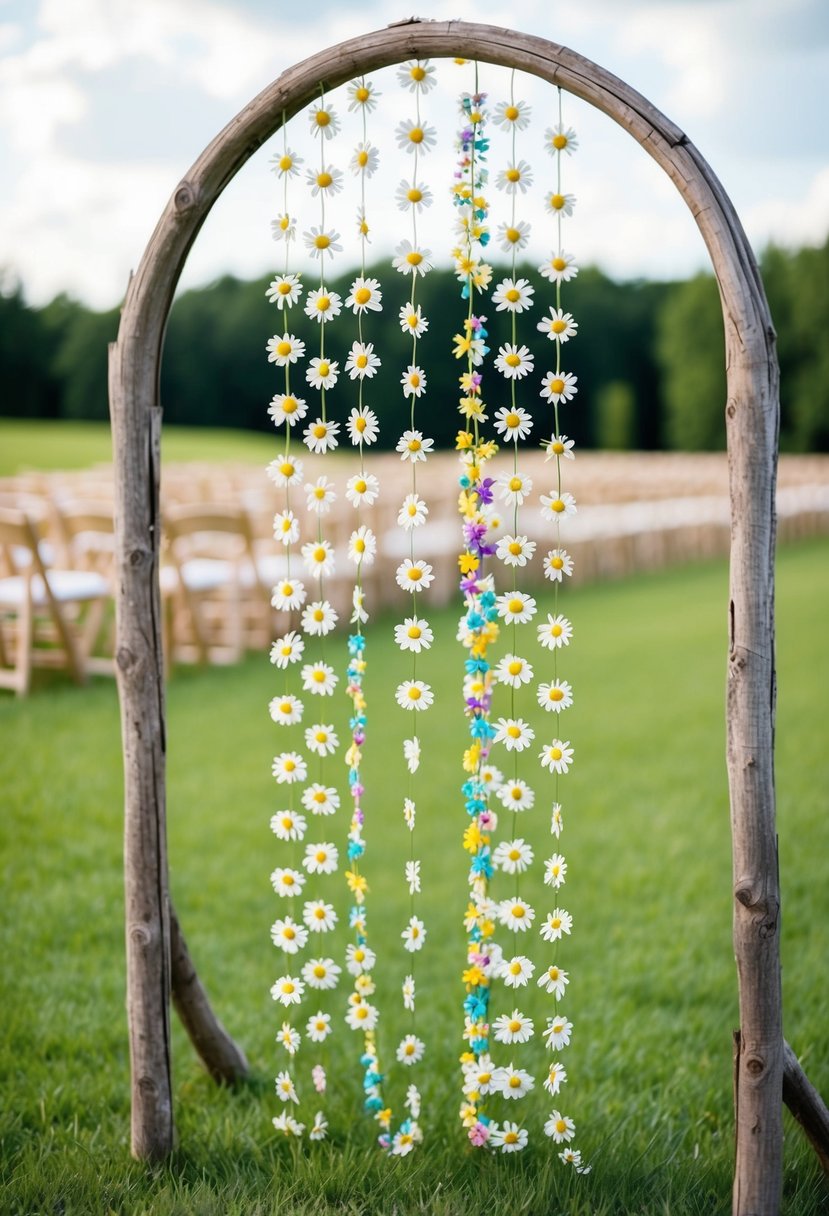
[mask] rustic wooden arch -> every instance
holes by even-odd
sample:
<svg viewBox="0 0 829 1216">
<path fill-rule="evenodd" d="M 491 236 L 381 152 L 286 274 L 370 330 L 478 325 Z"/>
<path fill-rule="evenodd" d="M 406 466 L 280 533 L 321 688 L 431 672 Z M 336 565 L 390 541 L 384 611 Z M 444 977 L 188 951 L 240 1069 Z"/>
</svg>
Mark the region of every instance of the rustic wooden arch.
<svg viewBox="0 0 829 1216">
<path fill-rule="evenodd" d="M 486 25 L 412 20 L 339 44 L 290 68 L 249 103 L 210 144 L 177 187 L 128 286 L 117 342 L 110 349 L 110 396 L 115 452 L 118 588 L 117 666 L 125 766 L 125 862 L 129 1024 L 133 1086 L 132 1149 L 138 1158 L 164 1158 L 173 1146 L 169 1019 L 171 993 L 201 1055 L 217 1079 L 231 1080 L 247 1070 L 244 1056 L 213 1017 L 169 903 L 165 819 L 165 717 L 158 578 L 160 442 L 159 369 L 169 307 L 188 252 L 213 204 L 236 173 L 277 129 L 318 94 L 372 70 L 413 58 L 462 56 L 532 73 L 596 106 L 631 134 L 671 178 L 698 223 L 718 280 L 725 328 L 727 375 L 727 421 L 732 527 L 727 679 L 727 754 L 733 838 L 734 941 L 740 991 L 740 1027 L 735 1057 L 737 1141 L 734 1212 L 770 1215 L 779 1209 L 782 1173 L 782 1094 L 784 1074 L 779 947 L 779 912 L 773 755 L 775 706 L 774 599 L 775 495 L 779 402 L 775 337 L 755 259 L 731 202 L 702 156 L 679 129 L 632 88 L 594 63 L 545 39 Z"/>
</svg>

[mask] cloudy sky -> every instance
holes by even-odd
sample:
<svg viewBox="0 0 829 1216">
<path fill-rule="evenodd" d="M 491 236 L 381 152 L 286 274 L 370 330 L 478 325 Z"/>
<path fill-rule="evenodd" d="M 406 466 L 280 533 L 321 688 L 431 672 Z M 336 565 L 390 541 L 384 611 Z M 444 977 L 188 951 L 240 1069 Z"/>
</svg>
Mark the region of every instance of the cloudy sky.
<svg viewBox="0 0 829 1216">
<path fill-rule="evenodd" d="M 0 0 L 0 270 L 20 277 L 28 301 L 40 305 L 62 290 L 99 309 L 116 305 L 169 194 L 206 144 L 249 99 L 294 62 L 323 47 L 411 15 L 389 0 L 287 5 L 284 0 Z M 565 44 L 628 81 L 686 131 L 730 192 L 756 250 L 770 240 L 791 245 L 822 242 L 829 230 L 829 6 L 826 0 L 663 0 L 524 0 L 512 10 L 490 0 L 471 5 L 429 0 L 418 15 L 506 24 L 513 10 L 517 28 Z M 578 130 L 580 151 L 566 163 L 566 186 L 579 200 L 565 240 L 581 262 L 595 262 L 617 277 L 686 275 L 707 264 L 702 240 L 673 186 L 633 141 L 609 120 L 574 98 L 565 99 L 565 119 Z M 278 259 L 269 226 L 281 200 L 268 160 L 278 148 L 275 142 L 253 158 L 222 197 L 193 250 L 182 286 L 206 283 L 225 272 L 251 277 L 274 269 Z M 372 184 L 373 252 L 383 257 L 409 229 L 392 196 L 408 166 L 394 144 L 393 126 L 412 114 L 412 102 L 389 69 L 374 76 L 383 96 L 369 137 L 383 150 L 384 168 Z M 451 180 L 455 93 L 470 86 L 469 70 L 441 62 L 438 87 L 424 99 L 424 116 L 438 130 L 439 144 L 426 165 L 436 204 L 423 218 L 422 238 L 443 258 L 449 210 L 445 185 Z M 555 116 L 553 95 L 540 81 L 516 79 L 516 95 L 532 104 L 534 120 L 519 149 L 541 178 L 551 168 L 541 149 L 542 131 Z M 337 95 L 330 99 L 344 119 L 343 132 L 330 146 L 330 159 L 344 169 L 360 132 Z M 540 195 L 523 202 L 540 258 L 549 250 Z M 493 103 L 509 94 L 508 73 L 482 67 L 481 82 Z M 289 203 L 303 224 L 316 222 L 316 206 L 300 180 Z M 345 192 L 336 203 L 335 226 L 351 234 L 356 197 Z M 303 155 L 315 157 L 302 114 L 290 125 L 290 143 Z M 490 162 L 494 173 L 506 161 L 508 147 L 495 141 Z"/>
</svg>

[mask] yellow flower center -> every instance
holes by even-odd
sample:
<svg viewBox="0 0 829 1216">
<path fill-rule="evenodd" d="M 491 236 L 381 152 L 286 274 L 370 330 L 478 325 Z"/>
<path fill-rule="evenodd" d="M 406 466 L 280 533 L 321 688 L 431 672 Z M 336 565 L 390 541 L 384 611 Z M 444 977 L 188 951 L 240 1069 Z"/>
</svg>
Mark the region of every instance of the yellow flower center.
<svg viewBox="0 0 829 1216">
<path fill-rule="evenodd" d="M 522 546 L 518 541 L 514 541 L 509 544 L 508 549 L 510 554 L 514 556 L 519 556 L 522 552 Z"/>
<path fill-rule="evenodd" d="M 284 768 L 286 772 L 291 772 L 295 771 L 296 767 L 296 763 L 291 759 L 286 759 L 284 763 Z"/>
<path fill-rule="evenodd" d="M 405 1046 L 404 1053 L 408 1056 L 413 1055 L 415 1051 L 415 1045 L 411 1043 L 407 1043 Z"/>
<path fill-rule="evenodd" d="M 565 445 L 560 441 L 556 440 L 551 442 L 550 447 L 553 453 L 557 455 L 563 454 L 565 450 Z"/>
<path fill-rule="evenodd" d="M 418 322 L 418 318 L 415 313 L 409 313 L 406 318 L 406 322 L 411 329 L 417 328 Z"/>
<path fill-rule="evenodd" d="M 323 360 L 318 365 L 318 372 L 319 376 L 324 377 L 328 377 L 330 370 L 330 366 L 328 362 Z"/>
<path fill-rule="evenodd" d="M 284 154 L 279 161 L 279 169 L 284 172 L 289 171 L 293 166 L 293 159 L 290 155 Z"/>
<path fill-rule="evenodd" d="M 323 683 L 325 680 L 325 673 L 321 670 L 315 670 L 312 677 L 315 682 L 319 683 Z"/>
<path fill-rule="evenodd" d="M 325 497 L 326 492 L 324 487 L 316 486 L 313 490 L 313 495 L 318 501 L 322 501 Z"/>
<path fill-rule="evenodd" d="M 290 341 L 282 340 L 277 344 L 277 355 L 284 357 L 290 354 L 292 350 L 292 344 Z"/>
<path fill-rule="evenodd" d="M 566 1123 L 562 1118 L 556 1121 L 555 1125 L 557 1133 L 564 1133 L 567 1129 Z"/>
<path fill-rule="evenodd" d="M 563 560 L 560 556 L 556 556 L 552 558 L 551 563 L 550 563 L 553 568 L 558 570 L 563 568 L 564 564 Z"/>
<path fill-rule="evenodd" d="M 422 446 L 421 441 L 416 438 L 412 438 L 407 445 L 409 451 L 416 452 L 420 450 Z M 419 378 L 413 373 L 409 380 L 415 385 L 419 382 Z"/>
<path fill-rule="evenodd" d="M 557 319 L 552 322 L 551 328 L 554 333 L 559 334 L 565 331 L 567 327 L 567 323 L 561 319 Z"/>
<path fill-rule="evenodd" d="M 511 1130 L 504 1134 L 504 1144 L 513 1144 L 517 1143 L 519 1138 L 517 1132 Z M 512 1085 L 513 1081 L 512 1079 L 510 1083 Z"/>
<path fill-rule="evenodd" d="M 369 360 L 367 354 L 359 354 L 355 360 L 355 365 L 359 368 L 365 368 L 368 364 Z M 365 419 L 361 418 L 356 421 L 356 429 L 362 432 L 365 428 Z"/>
<path fill-rule="evenodd" d="M 329 247 L 330 243 L 330 239 L 328 235 L 323 232 L 315 237 L 314 243 L 316 248 L 320 250 L 323 250 Z"/>
<path fill-rule="evenodd" d="M 560 257 L 556 257 L 552 259 L 552 267 L 555 271 L 560 272 L 564 270 L 567 266 L 567 263 L 565 259 Z"/>
<path fill-rule="evenodd" d="M 521 1084 L 521 1078 L 514 1074 L 509 1077 L 509 1087 L 514 1089 L 516 1088 L 520 1088 Z M 508 1135 L 513 1135 L 513 1140 L 509 1142 L 515 1142 L 518 1136 L 514 1133 L 508 1133 Z"/>
<path fill-rule="evenodd" d="M 523 669 L 523 662 L 520 660 L 513 660 L 508 666 L 508 671 L 510 675 L 515 676 L 519 674 Z"/>
<path fill-rule="evenodd" d="M 316 180 L 319 187 L 324 188 L 331 186 L 333 179 L 332 175 L 327 171 L 321 171 L 317 176 Z"/>
<path fill-rule="evenodd" d="M 355 429 L 362 434 L 367 428 L 367 419 L 361 415 L 354 421 Z M 366 362 L 368 361 L 366 356 L 360 356 L 360 358 L 365 358 Z M 358 363 L 359 365 L 359 358 Z"/>
<path fill-rule="evenodd" d="M 290 226 L 290 219 L 288 215 L 285 215 L 279 218 L 279 226 L 282 231 L 286 231 Z"/>
<path fill-rule="evenodd" d="M 419 626 L 415 625 L 410 625 L 407 631 L 407 637 L 414 639 L 418 639 L 422 636 L 422 632 Z"/>
<path fill-rule="evenodd" d="M 511 613 L 517 613 L 521 612 L 524 606 L 523 601 L 517 597 L 509 600 L 508 604 L 508 608 Z M 511 488 L 513 488 L 511 483 Z"/>
<path fill-rule="evenodd" d="M 286 926 L 283 930 L 283 936 L 288 940 L 292 940 L 296 937 L 296 933 L 294 929 L 290 926 Z"/>
<path fill-rule="evenodd" d="M 324 619 L 324 612 L 320 607 L 314 610 L 312 616 L 315 622 L 322 622 Z"/>
<path fill-rule="evenodd" d="M 372 293 L 370 289 L 364 286 L 358 289 L 354 294 L 355 302 L 359 305 L 364 305 L 371 299 Z"/>
<path fill-rule="evenodd" d="M 521 236 L 520 230 L 514 227 L 508 227 L 505 232 L 505 236 L 508 242 L 515 243 L 519 241 Z"/>
<path fill-rule="evenodd" d="M 520 1031 L 522 1027 L 522 1021 L 515 1019 L 513 1019 L 508 1023 L 510 1032 L 514 1034 Z"/>
<path fill-rule="evenodd" d="M 369 154 L 365 149 L 361 149 L 357 154 L 357 162 L 360 167 L 364 167 L 367 165 L 369 158 Z"/>
<path fill-rule="evenodd" d="M 555 148 L 560 151 L 566 147 L 568 143 L 567 137 L 563 133 L 559 133 L 553 136 L 552 144 Z"/>
<path fill-rule="evenodd" d="M 564 694 L 563 689 L 556 687 L 550 689 L 548 695 L 550 700 L 554 702 L 558 702 L 564 699 Z M 553 872 L 557 872 L 558 868 L 556 866 Z"/>
<path fill-rule="evenodd" d="M 415 503 L 410 503 L 407 508 L 407 512 L 410 517 L 414 517 L 417 513 L 417 507 Z"/>
<path fill-rule="evenodd" d="M 281 591 L 284 596 L 289 597 L 294 594 L 294 589 L 293 585 L 289 583 L 286 583 L 282 585 Z M 283 654 L 285 651 L 283 648 Z"/>
<path fill-rule="evenodd" d="M 421 695 L 421 689 L 414 685 L 408 689 L 408 696 L 410 700 L 416 701 L 420 699 Z"/>
<path fill-rule="evenodd" d="M 316 307 L 318 311 L 323 312 L 327 311 L 330 306 L 330 297 L 326 295 L 318 296 L 316 302 Z"/>
<path fill-rule="evenodd" d="M 555 499 L 550 504 L 551 508 L 554 512 L 559 513 L 565 511 L 565 502 L 561 499 Z"/>
<path fill-rule="evenodd" d="M 520 416 L 515 412 L 511 412 L 506 415 L 505 420 L 506 426 L 511 429 L 517 428 L 520 424 Z"/>
<path fill-rule="evenodd" d="M 520 787 L 514 786 L 511 791 L 511 795 L 512 799 L 516 801 L 521 800 L 522 796 L 522 791 Z"/>
<path fill-rule="evenodd" d="M 415 65 L 410 70 L 411 77 L 414 81 L 419 82 L 423 80 L 426 76 L 426 71 L 421 65 Z"/>
<path fill-rule="evenodd" d="M 409 202 L 416 204 L 422 201 L 423 196 L 421 190 L 416 187 L 411 187 L 408 191 L 406 196 Z"/>
<path fill-rule="evenodd" d="M 289 995 L 295 991 L 295 987 L 293 983 L 289 981 L 285 981 L 287 982 L 283 983 L 282 990 L 284 994 Z"/>
<path fill-rule="evenodd" d="M 553 210 L 560 210 L 564 208 L 566 201 L 564 196 L 557 193 L 555 193 L 550 196 L 550 205 Z"/>
<path fill-rule="evenodd" d="M 291 294 L 292 286 L 289 282 L 283 281 L 278 284 L 278 289 L 277 287 L 278 294 L 285 296 Z"/>
<path fill-rule="evenodd" d="M 514 724 L 507 727 L 506 733 L 512 738 L 519 738 L 521 734 L 520 728 Z"/>
<path fill-rule="evenodd" d="M 295 881 L 293 875 L 289 874 L 285 874 L 283 877 L 283 884 L 287 886 L 293 886 Z"/>
<path fill-rule="evenodd" d="M 552 747 L 550 753 L 553 760 L 557 761 L 561 759 L 563 754 L 561 749 L 557 747 Z"/>
<path fill-rule="evenodd" d="M 415 250 L 414 250 L 406 254 L 406 259 L 409 264 L 413 266 L 418 266 L 423 260 L 422 254 Z"/>
<path fill-rule="evenodd" d="M 370 97 L 370 90 L 364 86 L 359 86 L 355 91 L 354 95 L 356 100 L 364 104 Z"/>
<path fill-rule="evenodd" d="M 479 124 L 482 120 L 482 115 L 480 111 L 475 110 L 470 113 L 469 118 L 471 123 L 475 125 Z"/>
<path fill-rule="evenodd" d="M 519 354 L 511 351 L 505 358 L 505 362 L 508 366 L 513 367 L 519 366 L 521 362 L 521 358 Z"/>
<path fill-rule="evenodd" d="M 515 904 L 512 908 L 512 916 L 518 919 L 523 918 L 525 914 L 525 910 L 524 906 L 519 904 Z"/>
<path fill-rule="evenodd" d="M 559 394 L 565 389 L 565 383 L 563 379 L 558 376 L 551 381 L 550 388 L 553 393 Z"/>
<path fill-rule="evenodd" d="M 505 107 L 504 114 L 509 121 L 514 121 L 519 117 L 520 113 L 519 108 L 513 105 Z"/>
<path fill-rule="evenodd" d="M 519 962 L 515 961 L 510 964 L 509 970 L 512 975 L 520 975 L 522 968 Z"/>
<path fill-rule="evenodd" d="M 421 127 L 415 126 L 409 131 L 408 136 L 411 142 L 415 144 L 420 144 L 424 138 L 424 132 Z"/>
<path fill-rule="evenodd" d="M 321 979 L 325 977 L 326 973 L 326 969 L 322 964 L 317 964 L 313 969 L 313 973 L 316 978 Z"/>
<path fill-rule="evenodd" d="M 366 549 L 366 543 L 364 538 L 359 537 L 354 540 L 354 548 L 355 552 L 360 553 L 364 553 Z"/>
<path fill-rule="evenodd" d="M 561 919 L 557 917 L 552 917 L 550 923 L 550 924 L 553 929 L 559 929 L 561 926 Z"/>
<path fill-rule="evenodd" d="M 295 472 L 295 467 L 293 463 L 289 461 L 285 461 L 280 466 L 280 473 L 287 478 L 289 478 L 293 476 Z"/>
<path fill-rule="evenodd" d="M 407 572 L 409 580 L 414 582 L 420 580 L 422 576 L 422 568 L 415 566 L 409 568 L 408 572 Z"/>
<path fill-rule="evenodd" d="M 325 743 L 328 739 L 327 731 L 317 731 L 315 734 L 315 740 L 320 743 Z M 317 854 L 317 859 L 320 860 L 324 859 L 325 854 Z"/>
<path fill-rule="evenodd" d="M 317 790 L 313 796 L 313 800 L 319 804 L 323 804 L 327 799 L 325 792 L 321 790 Z"/>
<path fill-rule="evenodd" d="M 551 633 L 553 637 L 558 637 L 562 635 L 563 631 L 562 627 L 558 624 L 554 624 L 551 628 Z"/>
<path fill-rule="evenodd" d="M 321 128 L 323 128 L 329 125 L 331 120 L 331 116 L 329 112 L 323 109 L 321 109 L 316 112 L 315 117 L 317 125 Z"/>
<path fill-rule="evenodd" d="M 312 433 L 316 439 L 321 439 L 325 437 L 327 433 L 327 427 L 321 423 L 314 425 Z"/>
<path fill-rule="evenodd" d="M 505 298 L 511 303 L 516 303 L 520 298 L 520 294 L 519 290 L 515 288 L 510 288 L 505 294 Z"/>
<path fill-rule="evenodd" d="M 292 709 L 292 703 L 288 701 L 283 701 L 280 705 L 280 712 L 287 715 L 291 713 Z M 285 654 L 287 649 L 287 653 L 290 654 L 290 648 L 284 648 L 281 653 Z"/>
<path fill-rule="evenodd" d="M 294 826 L 294 822 L 293 818 L 289 815 L 284 815 L 281 820 L 282 827 L 287 830 L 291 830 Z"/>
</svg>

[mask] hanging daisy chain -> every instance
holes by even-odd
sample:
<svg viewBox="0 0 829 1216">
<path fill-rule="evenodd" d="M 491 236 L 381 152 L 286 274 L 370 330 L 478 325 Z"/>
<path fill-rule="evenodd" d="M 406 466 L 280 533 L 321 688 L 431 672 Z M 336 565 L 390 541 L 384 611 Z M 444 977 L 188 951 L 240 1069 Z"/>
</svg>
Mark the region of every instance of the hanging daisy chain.
<svg viewBox="0 0 829 1216">
<path fill-rule="evenodd" d="M 539 268 L 541 274 L 555 285 L 555 305 L 536 327 L 555 345 L 555 368 L 543 377 L 541 396 L 553 406 L 552 436 L 545 443 L 547 459 L 555 461 L 556 485 L 540 498 L 543 518 L 556 528 L 556 547 L 548 552 L 544 561 L 544 575 L 553 582 L 554 596 L 553 612 L 537 627 L 538 641 L 553 655 L 552 679 L 537 684 L 536 694 L 539 705 L 553 716 L 555 738 L 540 751 L 540 762 L 556 779 L 550 831 L 558 843 L 564 827 L 558 784 L 573 763 L 574 750 L 569 741 L 559 737 L 569 733 L 560 726 L 561 716 L 573 703 L 573 686 L 558 673 L 559 653 L 570 644 L 573 633 L 571 622 L 558 611 L 559 587 L 573 569 L 572 559 L 561 543 L 561 523 L 576 512 L 575 498 L 562 487 L 562 460 L 574 460 L 573 441 L 560 431 L 559 404 L 572 400 L 577 391 L 577 378 L 562 368 L 562 346 L 576 336 L 578 325 L 572 315 L 562 309 L 561 286 L 578 272 L 571 256 L 563 251 L 562 221 L 573 213 L 575 198 L 562 190 L 562 157 L 571 155 L 577 148 L 576 134 L 562 122 L 562 93 L 558 90 L 558 124 L 544 131 L 545 146 L 555 160 L 555 189 L 548 194 L 547 209 L 555 218 L 557 248 L 550 260 Z M 556 1015 L 549 1017 L 541 1038 L 553 1054 L 543 1086 L 552 1099 L 556 1101 L 568 1074 L 561 1062 L 561 1052 L 570 1044 L 573 1025 L 559 1009 L 571 979 L 555 959 L 541 972 L 536 983 L 556 1001 Z M 582 1162 L 581 1151 L 572 1147 L 576 1128 L 571 1117 L 554 1108 L 544 1124 L 544 1132 L 561 1147 L 560 1159 L 581 1174 L 591 1169 Z M 547 916 L 540 928 L 541 938 L 555 947 L 571 934 L 573 919 L 565 907 L 556 906 Z M 552 889 L 558 906 L 569 865 L 557 845 L 544 863 L 544 883 Z"/>
</svg>

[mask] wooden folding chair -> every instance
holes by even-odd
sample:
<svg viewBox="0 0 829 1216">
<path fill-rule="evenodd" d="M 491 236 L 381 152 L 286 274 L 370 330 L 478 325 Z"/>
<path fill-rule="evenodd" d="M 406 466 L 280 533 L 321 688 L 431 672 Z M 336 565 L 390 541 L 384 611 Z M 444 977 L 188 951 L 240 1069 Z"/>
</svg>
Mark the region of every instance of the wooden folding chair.
<svg viewBox="0 0 829 1216">
<path fill-rule="evenodd" d="M 90 629 L 91 609 L 109 597 L 108 583 L 97 571 L 50 569 L 43 561 L 37 528 L 25 511 L 2 507 L 0 511 L 0 549 L 5 577 L 0 578 L 0 686 L 24 695 L 30 690 L 33 665 L 65 668 L 78 684 L 86 679 L 88 654 L 95 636 Z"/>
</svg>

